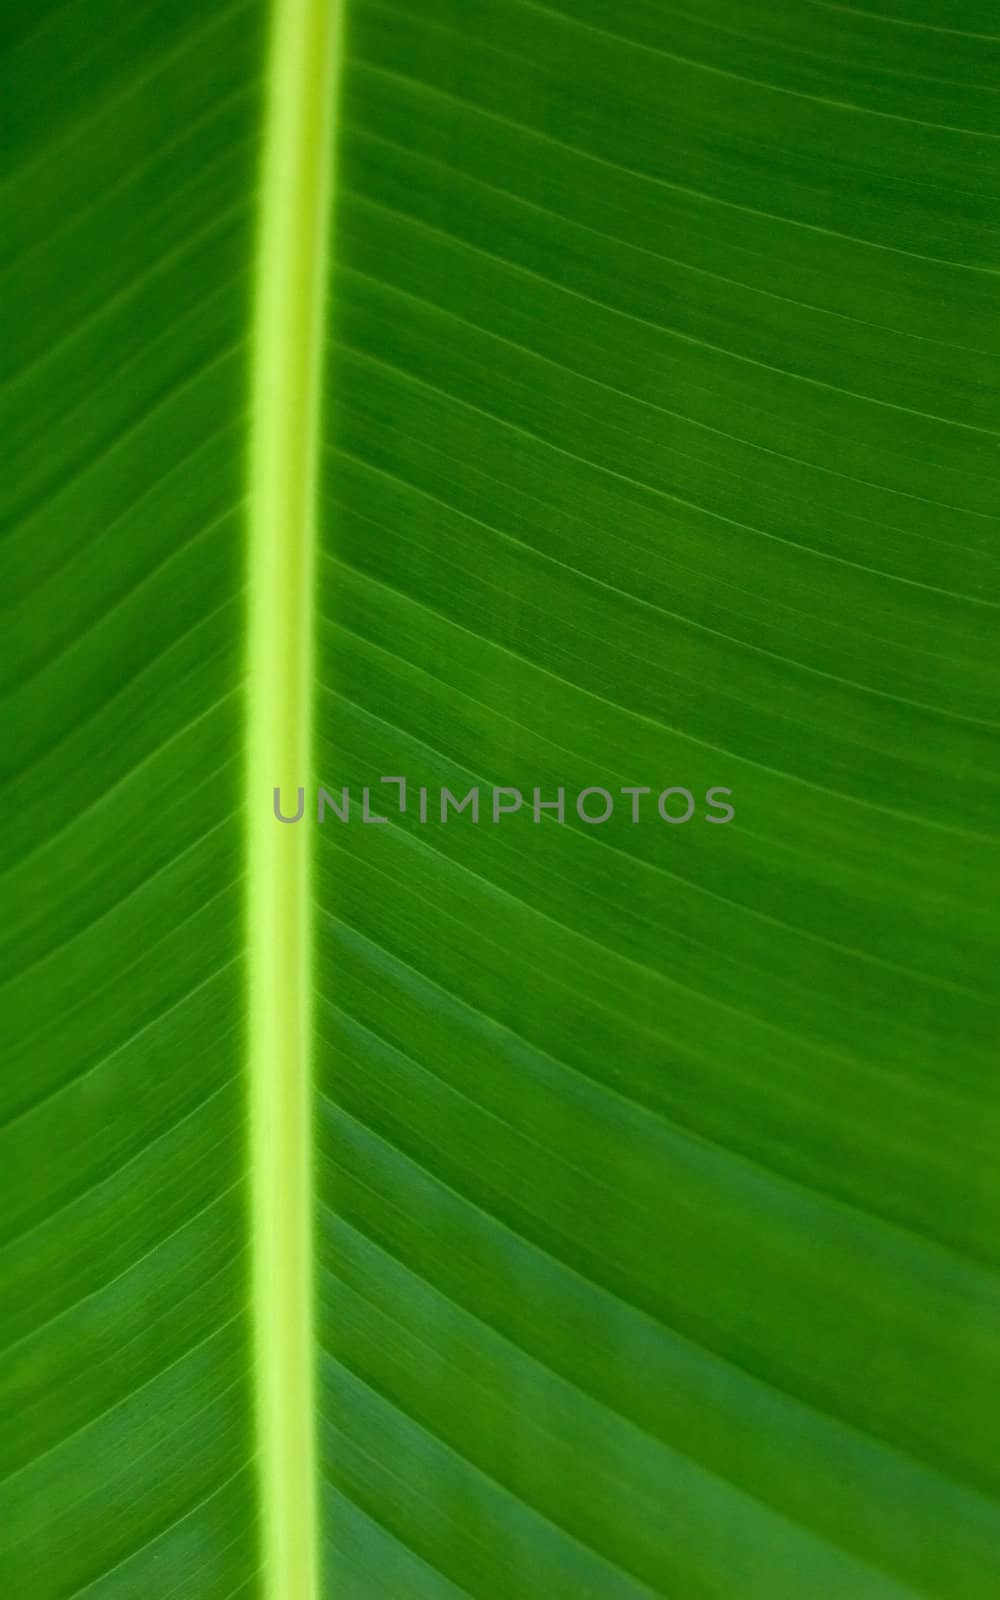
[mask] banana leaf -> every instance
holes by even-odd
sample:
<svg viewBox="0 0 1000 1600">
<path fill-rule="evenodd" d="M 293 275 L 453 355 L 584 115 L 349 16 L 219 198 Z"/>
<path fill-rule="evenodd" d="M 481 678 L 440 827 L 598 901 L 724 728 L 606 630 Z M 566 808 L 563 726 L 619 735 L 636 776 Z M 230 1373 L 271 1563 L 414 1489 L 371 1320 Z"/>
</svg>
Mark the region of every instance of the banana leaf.
<svg viewBox="0 0 1000 1600">
<path fill-rule="evenodd" d="M 7 0 L 0 23 L 3 520 L 0 1173 L 0 1570 L 5 1595 L 48 1600 L 991 1600 L 1000 1590 L 1000 1086 L 998 1082 L 998 249 L 1000 29 L 978 0 L 249 0 Z"/>
</svg>

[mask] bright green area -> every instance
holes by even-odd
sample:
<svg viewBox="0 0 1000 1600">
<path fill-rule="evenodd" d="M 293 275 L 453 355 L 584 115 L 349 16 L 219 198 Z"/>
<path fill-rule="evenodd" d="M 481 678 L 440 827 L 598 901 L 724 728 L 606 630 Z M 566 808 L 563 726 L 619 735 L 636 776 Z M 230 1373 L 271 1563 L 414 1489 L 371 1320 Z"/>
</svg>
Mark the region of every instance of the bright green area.
<svg viewBox="0 0 1000 1600">
<path fill-rule="evenodd" d="M 329 0 L 284 0 L 273 11 L 258 210 L 248 466 L 248 591 L 246 660 L 247 1042 L 251 1208 L 251 1282 L 261 1527 L 261 1561 L 267 1600 L 317 1600 L 321 1592 L 315 1365 L 316 1280 L 313 1057 L 315 976 L 311 829 L 276 825 L 271 802 L 275 791 L 293 795 L 311 766 L 315 688 L 316 531 L 333 165 L 339 74 L 340 7 Z"/>
<path fill-rule="evenodd" d="M 413 785 L 731 787 L 733 824 L 450 822 L 314 828 L 319 1489 L 328 1600 L 993 1600 L 1000 1568 L 1000 1093 L 998 1089 L 998 248 L 1000 29 L 982 0 L 887 0 L 863 10 L 811 0 L 349 1 L 321 465 L 315 773 L 329 789 L 405 772 Z M 251 317 L 266 38 L 262 7 L 172 0 L 8 0 L 3 19 L 2 339 L 4 764 L 0 1310 L 0 1572 L 22 1600 L 261 1600 L 251 1341 L 242 801 Z"/>
</svg>

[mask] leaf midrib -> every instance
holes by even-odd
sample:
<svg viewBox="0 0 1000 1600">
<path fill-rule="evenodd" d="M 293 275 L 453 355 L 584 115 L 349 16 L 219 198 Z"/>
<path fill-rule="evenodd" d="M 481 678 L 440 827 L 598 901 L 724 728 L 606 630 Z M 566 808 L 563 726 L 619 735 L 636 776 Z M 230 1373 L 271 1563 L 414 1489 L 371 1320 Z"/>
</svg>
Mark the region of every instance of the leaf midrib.
<svg viewBox="0 0 1000 1600">
<path fill-rule="evenodd" d="M 251 1288 L 262 1567 L 268 1600 L 317 1600 L 320 1592 L 315 1387 L 311 1017 L 312 962 L 309 828 L 278 826 L 271 811 L 272 790 L 304 785 L 312 768 L 314 585 L 320 400 L 342 0 L 274 0 L 268 61 L 263 159 L 259 193 L 248 468 L 248 612 L 246 793 L 248 993 L 247 1051 L 250 1145 Z"/>
</svg>

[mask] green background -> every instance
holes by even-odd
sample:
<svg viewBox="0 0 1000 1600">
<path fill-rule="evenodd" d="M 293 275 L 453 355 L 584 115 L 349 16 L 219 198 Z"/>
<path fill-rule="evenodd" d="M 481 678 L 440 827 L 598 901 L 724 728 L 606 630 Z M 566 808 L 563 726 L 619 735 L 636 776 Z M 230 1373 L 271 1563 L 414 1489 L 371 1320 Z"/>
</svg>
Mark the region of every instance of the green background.
<svg viewBox="0 0 1000 1600">
<path fill-rule="evenodd" d="M 355 788 L 392 772 L 429 785 L 732 787 L 732 825 L 568 821 L 386 825 L 315 831 L 320 1428 L 326 1592 L 340 1600 L 904 1600 L 990 1600 L 1000 1571 L 997 1088 L 997 347 L 998 46 L 994 8 L 968 0 L 905 0 L 863 11 L 813 0 L 348 1 L 326 372 L 314 782 Z M 249 1600 L 258 1593 L 247 1300 L 241 816 L 248 350 L 266 19 L 258 5 L 6 0 L 3 22 L 2 320 L 4 712 L 2 1175 L 0 1541 L 5 1588 L 30 1600 Z"/>
</svg>

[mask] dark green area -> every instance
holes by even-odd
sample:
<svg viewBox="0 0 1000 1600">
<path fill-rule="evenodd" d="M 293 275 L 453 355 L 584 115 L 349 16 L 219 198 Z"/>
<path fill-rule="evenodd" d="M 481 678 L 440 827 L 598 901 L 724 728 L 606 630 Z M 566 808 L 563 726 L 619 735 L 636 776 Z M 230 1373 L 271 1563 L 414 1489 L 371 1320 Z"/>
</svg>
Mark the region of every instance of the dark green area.
<svg viewBox="0 0 1000 1600">
<path fill-rule="evenodd" d="M 330 1559 L 354 1573 L 349 1595 L 614 1596 L 781 1600 L 992 1596 L 999 1568 L 997 1090 L 997 345 L 996 244 L 998 46 L 814 4 L 404 4 L 360 0 L 350 9 L 325 486 L 319 777 L 328 787 L 406 773 L 412 784 L 541 786 L 731 786 L 737 815 L 727 827 L 612 824 L 417 822 L 414 797 L 394 827 L 324 826 L 320 841 L 325 1463 L 331 1475 Z"/>
</svg>

